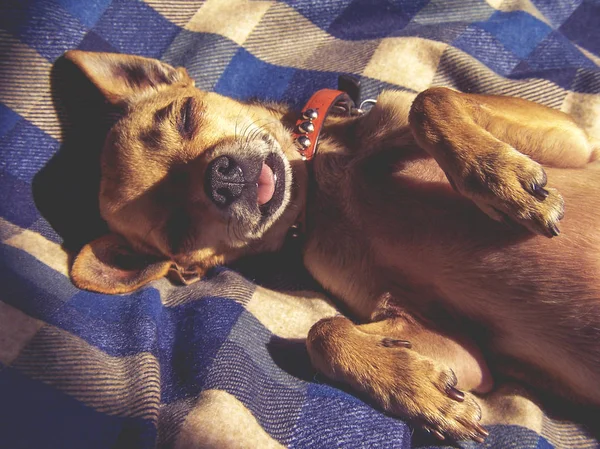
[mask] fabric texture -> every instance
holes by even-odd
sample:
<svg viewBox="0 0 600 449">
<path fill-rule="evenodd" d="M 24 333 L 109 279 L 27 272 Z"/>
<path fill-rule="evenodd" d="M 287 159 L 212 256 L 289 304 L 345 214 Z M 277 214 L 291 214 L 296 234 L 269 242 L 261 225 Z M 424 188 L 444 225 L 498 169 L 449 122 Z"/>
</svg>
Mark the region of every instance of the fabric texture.
<svg viewBox="0 0 600 449">
<path fill-rule="evenodd" d="M 339 385 L 332 385 L 311 369 L 302 339 L 315 321 L 337 311 L 301 269 L 298 261 L 267 256 L 232 267 L 216 267 L 200 282 L 182 289 L 162 279 L 131 295 L 109 296 L 77 290 L 69 280 L 66 234 L 95 227 L 90 217 L 97 215 L 97 200 L 84 198 L 84 185 L 96 165 L 101 133 L 83 135 L 90 144 L 66 149 L 69 135 L 87 133 L 86 120 L 67 119 L 58 91 L 73 87 L 56 82 L 55 72 L 63 52 L 72 49 L 119 52 L 158 58 L 173 65 L 186 67 L 200 88 L 245 100 L 252 97 L 284 101 L 299 108 L 317 88 L 334 87 L 339 73 L 355 74 L 362 82 L 364 98 L 374 98 L 384 87 L 419 91 L 431 86 L 447 86 L 468 92 L 515 95 L 568 112 L 591 135 L 600 140 L 600 5 L 597 0 L 396 0 L 316 0 L 308 1 L 189 0 L 3 0 L 0 4 L 0 239 L 0 447 L 5 448 L 271 448 L 395 448 L 428 447 L 436 442 L 399 420 L 389 417 Z M 515 448 L 598 448 L 598 443 L 579 426 L 545 416 L 538 406 L 510 388 L 507 394 L 484 398 L 484 422 L 492 434 L 482 447 Z M 49 174 L 69 155 L 75 158 L 76 169 L 54 179 Z M 461 447 L 476 447 L 476 443 L 462 442 Z M 72 220 L 59 220 L 69 210 Z"/>
</svg>

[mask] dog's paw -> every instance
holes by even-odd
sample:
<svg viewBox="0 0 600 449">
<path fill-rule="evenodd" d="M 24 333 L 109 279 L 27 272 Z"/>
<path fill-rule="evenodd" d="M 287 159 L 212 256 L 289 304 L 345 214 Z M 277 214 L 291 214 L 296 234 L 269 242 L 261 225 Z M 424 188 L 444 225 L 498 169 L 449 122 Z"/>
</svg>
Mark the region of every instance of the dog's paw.
<svg viewBox="0 0 600 449">
<path fill-rule="evenodd" d="M 564 200 L 556 189 L 546 188 L 547 176 L 541 165 L 508 146 L 505 151 L 496 151 L 479 156 L 475 163 L 464 169 L 459 176 L 453 177 L 453 183 L 461 193 L 469 198 L 490 217 L 498 221 L 520 224 L 534 233 L 550 237 L 559 235 L 558 223 L 564 217 Z"/>
<path fill-rule="evenodd" d="M 404 419 L 442 439 L 483 441 L 487 433 L 479 424 L 481 416 L 480 409 L 473 396 L 456 389 L 457 379 L 453 371 L 445 365 L 424 356 L 412 349 L 410 341 L 361 332 L 345 317 L 334 317 L 317 322 L 310 331 L 307 340 L 307 348 L 314 367 L 329 378 L 349 385 L 366 397 L 387 413 Z"/>
<path fill-rule="evenodd" d="M 455 441 L 466 440 L 473 440 L 482 443 L 489 434 L 487 430 L 480 425 L 481 415 L 481 410 L 473 395 L 459 391 L 452 387 L 443 391 L 438 386 L 438 390 L 430 396 L 429 406 L 424 408 L 422 412 L 413 419 L 414 424 L 441 440 L 450 439 Z"/>
<path fill-rule="evenodd" d="M 441 440 L 449 439 L 454 441 L 467 440 L 483 442 L 489 433 L 479 423 L 482 411 L 472 395 L 459 391 L 456 387 L 457 379 L 451 369 L 406 349 L 399 349 L 374 363 L 379 364 L 380 374 L 370 389 L 370 394 L 386 412 L 409 420 L 415 427 L 419 427 Z M 401 355 L 398 351 L 405 351 Z"/>
</svg>

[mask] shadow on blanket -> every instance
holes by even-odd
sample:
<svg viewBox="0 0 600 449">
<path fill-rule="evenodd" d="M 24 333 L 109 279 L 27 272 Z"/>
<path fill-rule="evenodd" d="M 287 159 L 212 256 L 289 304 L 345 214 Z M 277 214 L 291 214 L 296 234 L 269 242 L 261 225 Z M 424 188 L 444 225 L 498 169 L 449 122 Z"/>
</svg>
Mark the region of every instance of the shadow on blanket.
<svg viewBox="0 0 600 449">
<path fill-rule="evenodd" d="M 61 57 L 55 64 L 51 73 L 51 84 L 54 106 L 60 121 L 62 130 L 62 144 L 59 150 L 35 176 L 32 185 L 35 204 L 41 213 L 63 240 L 63 247 L 70 252 L 74 252 L 91 240 L 107 232 L 106 225 L 100 216 L 98 202 L 100 171 L 99 157 L 107 133 L 114 122 L 116 110 L 108 106 L 94 85 L 70 62 Z"/>
</svg>

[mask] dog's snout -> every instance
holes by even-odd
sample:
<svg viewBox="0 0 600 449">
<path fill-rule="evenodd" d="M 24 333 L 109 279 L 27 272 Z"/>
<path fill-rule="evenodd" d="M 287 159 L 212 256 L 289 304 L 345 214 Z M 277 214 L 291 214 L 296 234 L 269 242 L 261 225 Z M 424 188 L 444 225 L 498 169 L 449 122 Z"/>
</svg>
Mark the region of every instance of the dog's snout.
<svg viewBox="0 0 600 449">
<path fill-rule="evenodd" d="M 215 204 L 222 207 L 228 206 L 241 196 L 245 183 L 244 172 L 238 163 L 231 157 L 225 155 L 217 158 L 210 162 L 207 168 L 206 181 L 206 192 Z"/>
</svg>

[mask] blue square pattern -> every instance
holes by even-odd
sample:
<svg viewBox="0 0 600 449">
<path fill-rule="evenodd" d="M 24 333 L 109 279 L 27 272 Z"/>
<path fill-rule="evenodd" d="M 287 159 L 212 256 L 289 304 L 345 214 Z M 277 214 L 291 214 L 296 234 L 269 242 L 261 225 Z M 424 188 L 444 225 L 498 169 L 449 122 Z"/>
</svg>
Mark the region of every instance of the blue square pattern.
<svg viewBox="0 0 600 449">
<path fill-rule="evenodd" d="M 509 74 L 519 64 L 520 60 L 513 52 L 508 49 L 494 36 L 487 31 L 477 26 L 469 26 L 459 37 L 452 42 L 452 45 L 459 49 L 464 51 L 480 61 L 498 74 L 505 76 Z"/>
<path fill-rule="evenodd" d="M 243 310 L 240 304 L 232 300 L 216 297 L 206 297 L 176 307 L 163 309 L 158 320 L 158 356 L 161 368 L 161 403 L 171 403 L 181 399 L 195 397 L 203 390 L 213 363 L 220 361 L 217 354 L 223 346 Z"/>
<path fill-rule="evenodd" d="M 583 2 L 565 22 L 560 29 L 563 34 L 576 44 L 600 56 L 600 2 L 588 1 Z"/>
<path fill-rule="evenodd" d="M 0 103 L 0 139 L 14 128 L 17 123 L 21 120 L 21 116 L 2 103 Z"/>
<path fill-rule="evenodd" d="M 497 425 L 487 429 L 490 431 L 490 435 L 485 442 L 485 447 L 494 448 L 529 448 L 551 448 L 554 446 L 548 446 L 548 442 L 543 438 L 539 436 L 536 432 L 524 427 L 512 425 Z"/>
<path fill-rule="evenodd" d="M 97 294 L 84 291 L 79 291 L 62 307 L 46 321 L 77 336 L 111 356 L 127 356 L 145 352 L 156 353 L 156 348 L 158 335 L 157 318 L 163 310 L 158 292 L 150 287 L 125 296 L 115 296 Z"/>
<path fill-rule="evenodd" d="M 132 54 L 149 57 L 159 58 L 181 30 L 180 28 L 162 16 L 152 8 L 144 3 L 131 0 L 113 0 L 93 29 L 95 33 L 121 53 Z"/>
<path fill-rule="evenodd" d="M 311 383 L 308 389 L 308 396 L 297 422 L 289 446 L 291 448 L 320 447 L 324 448 L 335 447 L 374 448 L 411 448 L 411 432 L 407 424 L 380 412 L 349 394 L 327 385 Z M 365 428 L 369 428 L 369 433 L 365 432 Z M 345 417 L 341 421 L 340 416 Z"/>
<path fill-rule="evenodd" d="M 533 68 L 525 61 L 521 61 L 514 69 L 510 76 L 511 79 L 543 78 L 553 82 L 559 86 L 567 89 L 571 89 L 579 69 L 573 68 L 561 68 L 547 69 Z"/>
<path fill-rule="evenodd" d="M 89 29 L 93 27 L 113 0 L 87 0 L 83 1 L 79 0 L 54 0 L 67 11 L 77 18 L 83 24 Z"/>
<path fill-rule="evenodd" d="M 151 422 L 138 419 L 113 416 L 98 412 L 48 385 L 28 378 L 9 367 L 0 370 L 0 433 L 3 447 L 12 448 L 81 449 L 125 448 L 132 449 L 153 447 L 156 436 L 156 430 Z"/>
<path fill-rule="evenodd" d="M 242 100 L 247 100 L 255 97 L 265 100 L 280 100 L 288 85 L 296 69 L 286 67 L 276 66 L 262 61 L 254 56 L 244 49 L 240 48 L 235 55 L 219 80 L 215 86 L 214 90 L 220 94 Z"/>
<path fill-rule="evenodd" d="M 26 182 L 30 183 L 33 179 L 34 175 L 40 170 L 59 148 L 60 143 L 26 120 L 21 120 L 10 131 L 0 138 L 0 169 L 9 172 L 14 176 Z"/>
<path fill-rule="evenodd" d="M 108 52 L 115 53 L 119 51 L 111 45 L 93 31 L 89 31 L 85 36 L 79 44 L 77 48 L 85 51 Z"/>
<path fill-rule="evenodd" d="M 61 309 L 78 291 L 66 276 L 61 275 L 25 251 L 6 245 L 0 245 L 0 285 L 3 285 L 3 294 L 2 301 L 32 317 L 47 322 L 52 322 L 54 317 L 60 314 Z"/>
<path fill-rule="evenodd" d="M 532 0 L 532 2 L 536 7 L 550 22 L 555 28 L 559 28 L 570 16 L 582 2 L 582 0 Z"/>
<path fill-rule="evenodd" d="M 339 14 L 351 4 L 353 0 L 340 0 L 334 1 L 312 0 L 284 0 L 286 3 L 309 20 L 318 27 L 324 30 L 328 28 L 332 21 L 336 19 Z"/>
<path fill-rule="evenodd" d="M 82 39 L 88 29 L 60 5 L 51 0 L 3 0 L 0 4 L 0 27 L 12 34 L 22 42 L 27 44 L 36 50 L 41 55 L 50 61 L 53 61 L 69 49 L 75 48 Z"/>
<path fill-rule="evenodd" d="M 414 7 L 410 10 L 417 10 L 411 15 L 406 11 L 384 0 L 355 0 L 332 22 L 327 31 L 334 36 L 340 39 L 349 40 L 375 39 L 386 37 L 404 28 L 410 21 L 415 12 L 420 10 L 419 3 L 425 4 L 428 2 L 421 0 L 416 3 L 417 7 Z"/>
<path fill-rule="evenodd" d="M 457 38 L 460 34 L 464 32 L 467 27 L 465 23 L 453 22 L 440 26 L 436 24 L 423 24 L 416 22 L 410 22 L 405 28 L 391 34 L 390 36 L 413 36 L 425 39 L 434 40 L 446 43 L 450 42 Z"/>
<path fill-rule="evenodd" d="M 238 399 L 255 417 L 263 429 L 273 437 L 282 442 L 287 442 L 291 436 L 296 418 L 304 404 L 306 395 L 306 388 L 305 384 L 293 386 L 288 385 L 288 373 L 281 373 L 274 376 L 278 368 L 274 366 L 274 362 L 261 363 L 266 357 L 260 354 L 257 360 L 252 352 L 228 339 L 219 349 L 218 355 L 212 365 L 203 388 L 225 391 Z M 249 335 L 245 346 L 257 343 L 253 335 Z M 247 330 L 261 332 L 261 328 L 251 327 Z M 263 346 L 262 351 L 266 353 L 266 347 Z"/>
<path fill-rule="evenodd" d="M 327 72 L 303 70 L 298 70 L 293 75 L 282 97 L 282 100 L 299 110 L 317 90 L 325 88 L 337 88 L 338 73 L 332 72 Z"/>
<path fill-rule="evenodd" d="M 411 19 L 419 13 L 423 8 L 429 4 L 431 0 L 393 0 L 392 2 L 397 8 L 405 13 Z"/>
<path fill-rule="evenodd" d="M 571 68 L 592 68 L 597 69 L 597 66 L 591 61 L 565 37 L 559 32 L 553 31 L 543 40 L 529 56 L 527 60 L 529 66 L 534 70 L 547 70 Z"/>
<path fill-rule="evenodd" d="M 522 11 L 518 11 L 507 13 L 499 11 L 491 16 L 486 22 L 480 22 L 477 25 L 491 34 L 509 50 L 514 54 L 520 58 L 525 58 L 552 30 L 549 26 L 532 16 Z"/>
<path fill-rule="evenodd" d="M 23 228 L 27 228 L 40 219 L 40 215 L 34 203 L 32 193 L 31 184 L 21 180 L 6 171 L 0 170 L 0 217 Z"/>
</svg>

